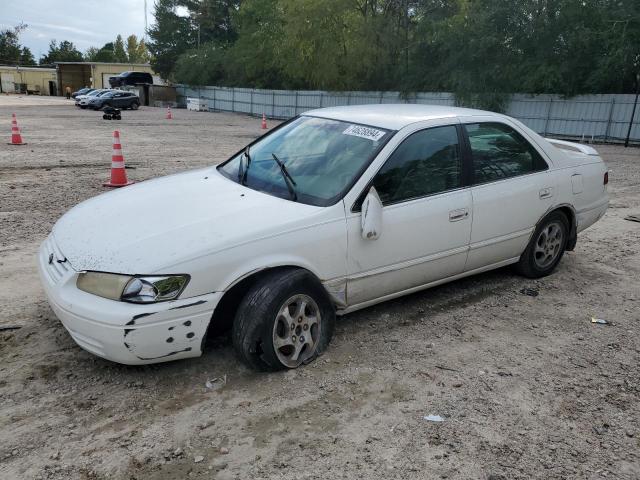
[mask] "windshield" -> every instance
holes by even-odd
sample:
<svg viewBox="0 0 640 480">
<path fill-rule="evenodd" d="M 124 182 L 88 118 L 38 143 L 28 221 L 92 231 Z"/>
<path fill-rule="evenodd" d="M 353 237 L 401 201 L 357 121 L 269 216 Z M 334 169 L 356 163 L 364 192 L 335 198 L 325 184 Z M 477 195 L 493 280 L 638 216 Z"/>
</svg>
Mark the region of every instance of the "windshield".
<svg viewBox="0 0 640 480">
<path fill-rule="evenodd" d="M 354 183 L 373 158 L 391 136 L 391 131 L 335 120 L 302 116 L 292 121 L 257 141 L 249 149 L 250 163 L 244 151 L 218 167 L 219 171 L 228 178 L 239 183 L 244 183 L 247 187 L 280 197 L 318 206 L 326 206 L 337 202 Z M 284 165 L 286 173 L 282 171 L 278 161 Z M 287 174 L 292 181 L 288 181 Z"/>
</svg>

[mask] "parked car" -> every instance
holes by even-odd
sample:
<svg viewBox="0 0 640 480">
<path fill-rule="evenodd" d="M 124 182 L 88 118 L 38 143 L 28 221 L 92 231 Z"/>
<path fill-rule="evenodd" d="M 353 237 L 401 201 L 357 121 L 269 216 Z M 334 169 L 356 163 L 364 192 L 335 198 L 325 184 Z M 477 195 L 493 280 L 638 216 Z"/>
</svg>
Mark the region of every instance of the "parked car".
<svg viewBox="0 0 640 480">
<path fill-rule="evenodd" d="M 335 317 L 396 297 L 495 268 L 512 265 L 525 277 L 538 279 L 553 272 L 566 250 L 574 250 L 578 234 L 603 216 L 608 206 L 608 172 L 597 151 L 588 146 L 543 138 L 519 122 L 504 115 L 469 109 L 420 105 L 379 105 L 328 108 L 310 111 L 275 128 L 220 165 L 151 180 L 89 199 L 60 218 L 39 250 L 39 272 L 51 306 L 77 344 L 98 356 L 125 364 L 144 364 L 199 356 L 208 330 L 231 322 L 233 344 L 241 360 L 253 368 L 264 370 L 294 368 L 312 361 L 326 349 L 331 339 Z"/>
<path fill-rule="evenodd" d="M 112 88 L 115 88 L 125 86 L 131 86 L 141 84 L 153 84 L 153 79 L 151 74 L 147 72 L 142 72 L 128 71 L 120 74 L 116 76 L 109 77 L 109 82 Z"/>
<path fill-rule="evenodd" d="M 80 95 L 75 98 L 75 105 L 83 109 L 87 108 L 90 101 L 92 99 L 99 96 L 111 91 L 111 89 L 97 89 L 86 94 Z"/>
<path fill-rule="evenodd" d="M 112 90 L 90 99 L 87 106 L 92 109 L 96 110 L 100 110 L 105 107 L 113 107 L 121 109 L 125 109 L 129 108 L 136 111 L 140 105 L 140 99 L 135 93 L 126 91 Z"/>
<path fill-rule="evenodd" d="M 95 89 L 88 87 L 84 87 L 86 88 L 82 88 L 77 91 L 73 92 L 71 95 L 71 97 L 75 99 L 76 97 L 80 95 L 84 95 L 90 93 L 90 92 L 95 90 Z"/>
</svg>

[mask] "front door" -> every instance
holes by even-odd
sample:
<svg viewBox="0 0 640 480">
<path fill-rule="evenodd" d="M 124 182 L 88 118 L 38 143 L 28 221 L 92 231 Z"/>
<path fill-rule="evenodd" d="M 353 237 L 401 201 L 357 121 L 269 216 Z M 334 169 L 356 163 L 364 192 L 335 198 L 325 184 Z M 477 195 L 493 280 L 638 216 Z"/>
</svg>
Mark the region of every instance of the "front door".
<svg viewBox="0 0 640 480">
<path fill-rule="evenodd" d="M 383 204 L 381 235 L 375 240 L 363 239 L 361 233 L 361 216 L 356 202 L 355 212 L 347 216 L 348 240 L 348 262 L 347 303 L 351 306 L 421 286 L 463 272 L 466 261 L 472 221 L 471 193 L 463 184 L 462 151 L 458 128 L 454 125 L 445 125 L 416 131 L 399 144 L 375 175 L 372 182 Z"/>
</svg>

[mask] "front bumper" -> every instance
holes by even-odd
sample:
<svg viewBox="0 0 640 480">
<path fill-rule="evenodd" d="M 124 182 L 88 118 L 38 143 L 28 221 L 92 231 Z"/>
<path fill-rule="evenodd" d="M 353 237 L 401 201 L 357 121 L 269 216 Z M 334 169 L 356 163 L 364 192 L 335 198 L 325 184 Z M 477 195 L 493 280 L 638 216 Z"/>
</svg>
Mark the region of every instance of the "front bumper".
<svg viewBox="0 0 640 480">
<path fill-rule="evenodd" d="M 50 235 L 40 248 L 38 259 L 40 278 L 53 311 L 78 345 L 89 352 L 106 359 L 123 364 L 134 365 L 157 363 L 199 356 L 202 352 L 202 343 L 215 308 L 223 293 L 216 292 L 200 296 L 160 303 L 141 305 L 110 300 L 79 290 L 76 286 L 78 273 L 55 244 L 54 236 Z"/>
</svg>

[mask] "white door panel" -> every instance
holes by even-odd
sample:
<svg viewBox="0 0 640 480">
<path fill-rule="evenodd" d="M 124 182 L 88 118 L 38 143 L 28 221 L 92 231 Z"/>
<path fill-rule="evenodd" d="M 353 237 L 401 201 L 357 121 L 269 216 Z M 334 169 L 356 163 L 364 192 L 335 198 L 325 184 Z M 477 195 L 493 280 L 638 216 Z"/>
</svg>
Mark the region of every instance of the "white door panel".
<svg viewBox="0 0 640 480">
<path fill-rule="evenodd" d="M 468 260 L 465 270 L 469 271 L 496 263 L 519 257 L 525 249 L 535 225 L 556 200 L 557 188 L 554 175 L 547 167 L 551 164 L 548 157 L 516 123 L 504 118 L 478 116 L 462 118 L 462 122 L 468 131 L 472 156 L 474 181 L 487 182 L 471 187 L 473 203 L 473 222 Z M 495 124 L 503 127 L 493 127 L 489 125 L 483 129 L 481 124 Z M 468 124 L 480 124 L 480 128 L 472 125 L 469 132 Z"/>
<path fill-rule="evenodd" d="M 1 73 L 0 76 L 0 80 L 2 92 L 7 93 L 14 93 L 15 91 L 14 82 L 14 78 L 13 74 Z"/>
<path fill-rule="evenodd" d="M 464 270 L 471 231 L 472 210 L 471 195 L 469 189 L 463 189 L 383 207 L 382 234 L 377 240 L 364 240 L 361 235 L 361 217 L 359 213 L 347 217 L 349 249 L 347 298 L 350 306 L 460 273 Z"/>
<path fill-rule="evenodd" d="M 471 235 L 470 252 L 465 270 L 470 270 L 511 258 L 520 256 L 527 244 L 532 231 L 538 221 L 554 203 L 554 188 L 552 175 L 546 171 L 472 187 L 471 191 L 473 199 L 473 229 Z"/>
<path fill-rule="evenodd" d="M 115 76 L 120 75 L 117 73 L 103 73 L 102 76 L 102 88 L 107 88 L 105 89 L 111 88 L 109 81 L 109 78 Z"/>
</svg>

